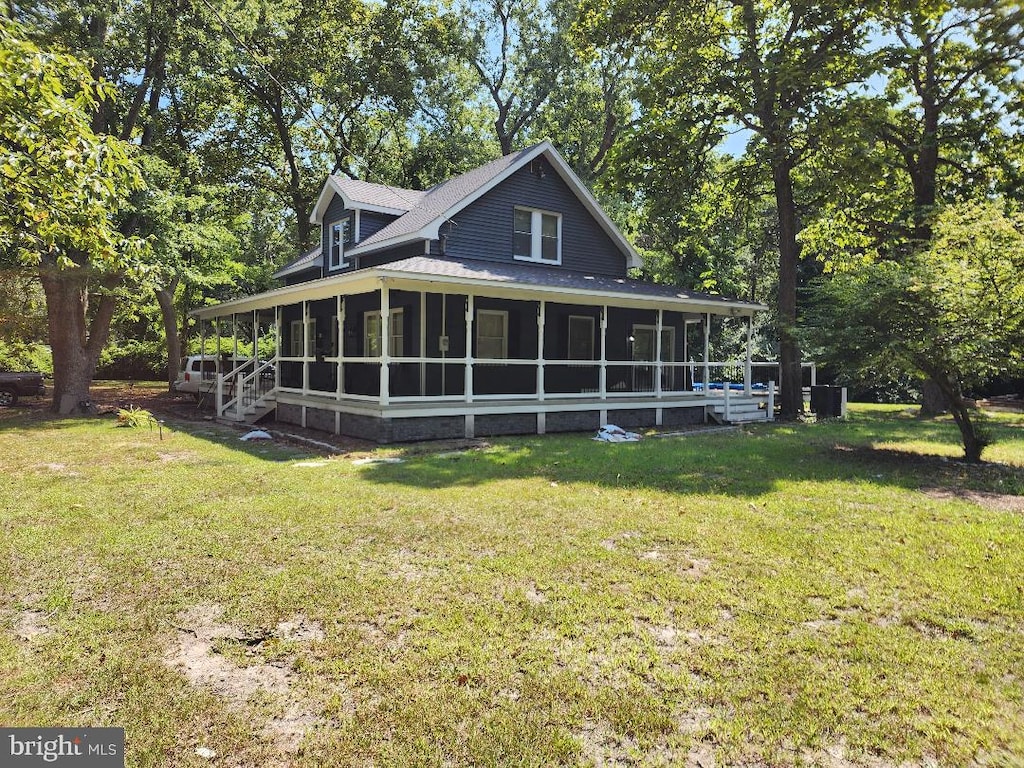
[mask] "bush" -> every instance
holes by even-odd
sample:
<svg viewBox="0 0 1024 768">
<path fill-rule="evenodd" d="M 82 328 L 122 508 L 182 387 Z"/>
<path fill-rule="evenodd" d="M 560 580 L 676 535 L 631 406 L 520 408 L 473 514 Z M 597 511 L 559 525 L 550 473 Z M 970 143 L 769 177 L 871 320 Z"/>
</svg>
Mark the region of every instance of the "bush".
<svg viewBox="0 0 1024 768">
<path fill-rule="evenodd" d="M 0 370 L 21 371 L 33 371 L 52 376 L 52 355 L 49 347 L 43 344 L 34 342 L 7 342 L 0 340 Z"/>
<path fill-rule="evenodd" d="M 166 352 L 162 341 L 143 342 L 132 340 L 127 340 L 106 347 L 101 354 L 95 374 L 96 379 L 160 381 L 166 378 Z"/>
</svg>

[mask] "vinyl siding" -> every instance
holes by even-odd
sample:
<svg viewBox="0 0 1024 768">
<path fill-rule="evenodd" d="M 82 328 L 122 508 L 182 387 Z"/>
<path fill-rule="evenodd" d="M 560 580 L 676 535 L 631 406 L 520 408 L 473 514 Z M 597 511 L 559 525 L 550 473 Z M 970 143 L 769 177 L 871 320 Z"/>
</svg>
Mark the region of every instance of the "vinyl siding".
<svg viewBox="0 0 1024 768">
<path fill-rule="evenodd" d="M 626 277 L 627 257 L 605 233 L 568 186 L 549 166 L 545 178 L 539 179 L 526 166 L 515 173 L 498 186 L 453 216 L 452 223 L 442 225 L 439 233 L 448 235 L 446 253 L 450 257 L 513 262 L 513 210 L 518 206 L 560 213 L 562 217 L 561 244 L 561 266 L 567 270 L 618 277 Z"/>
</svg>

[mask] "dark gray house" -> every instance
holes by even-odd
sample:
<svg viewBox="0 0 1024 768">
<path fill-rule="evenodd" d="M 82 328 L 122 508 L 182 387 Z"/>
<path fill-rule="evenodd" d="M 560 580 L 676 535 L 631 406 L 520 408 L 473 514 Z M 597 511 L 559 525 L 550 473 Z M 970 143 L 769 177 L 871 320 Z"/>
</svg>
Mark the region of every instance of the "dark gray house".
<svg viewBox="0 0 1024 768">
<path fill-rule="evenodd" d="M 276 354 L 269 360 L 252 359 L 218 377 L 215 396 L 220 417 L 250 421 L 274 409 L 278 420 L 384 442 L 458 436 L 591 430 L 608 421 L 627 427 L 682 425 L 706 421 L 765 418 L 751 390 L 749 319 L 764 306 L 628 278 L 629 268 L 642 266 L 640 258 L 557 151 L 546 142 L 495 161 L 422 192 L 331 176 L 327 181 L 310 218 L 322 231 L 321 245 L 278 271 L 283 288 L 201 309 L 194 314 L 223 333 L 225 325 L 257 335 L 276 327 Z M 708 332 L 715 318 L 745 323 L 749 334 L 745 361 L 713 362 L 708 359 Z M 743 384 L 723 387 L 724 378 Z"/>
</svg>

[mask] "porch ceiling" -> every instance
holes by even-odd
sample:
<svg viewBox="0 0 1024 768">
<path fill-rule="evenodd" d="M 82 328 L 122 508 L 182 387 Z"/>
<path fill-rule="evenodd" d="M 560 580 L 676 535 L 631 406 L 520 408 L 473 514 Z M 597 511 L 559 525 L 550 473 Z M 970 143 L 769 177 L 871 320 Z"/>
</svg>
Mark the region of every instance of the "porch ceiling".
<svg viewBox="0 0 1024 768">
<path fill-rule="evenodd" d="M 204 320 L 270 308 L 281 305 L 374 291 L 385 285 L 394 289 L 440 293 L 460 293 L 521 300 L 543 300 L 571 304 L 593 305 L 606 304 L 625 307 L 744 316 L 768 309 L 764 305 L 727 299 L 723 297 L 687 291 L 671 286 L 567 271 L 560 268 L 527 264 L 424 257 L 410 258 L 376 267 L 278 289 L 195 310 L 191 314 Z"/>
</svg>

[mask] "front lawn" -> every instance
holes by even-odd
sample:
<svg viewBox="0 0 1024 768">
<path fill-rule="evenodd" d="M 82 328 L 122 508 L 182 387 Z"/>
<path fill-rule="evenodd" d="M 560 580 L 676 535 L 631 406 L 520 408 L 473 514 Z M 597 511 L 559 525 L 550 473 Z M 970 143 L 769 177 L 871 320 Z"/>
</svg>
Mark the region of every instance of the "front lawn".
<svg viewBox="0 0 1024 768">
<path fill-rule="evenodd" d="M 670 765 L 1019 765 L 1024 755 L 1024 415 L 994 415 L 999 441 L 980 468 L 963 465 L 952 422 L 919 422 L 898 407 L 856 406 L 848 423 L 765 425 L 735 432 L 607 445 L 580 435 L 500 439 L 466 450 L 389 447 L 366 454 L 329 457 L 290 445 L 239 442 L 237 431 L 199 422 L 170 424 L 164 431 L 116 428 L 113 417 L 55 421 L 30 411 L 0 419 L 0 723 L 7 725 L 107 725 L 127 728 L 128 766 Z"/>
</svg>

